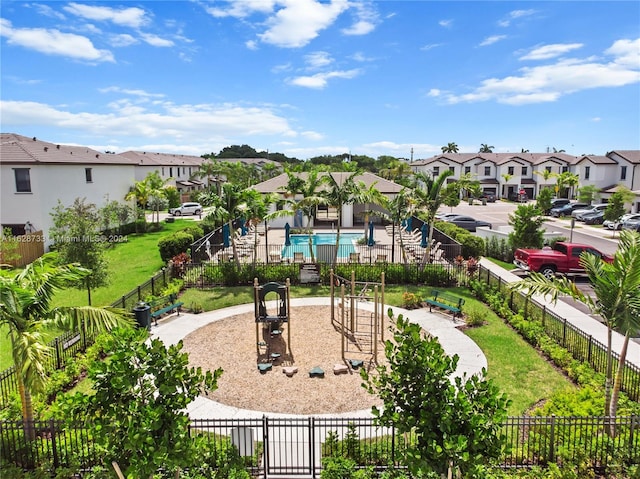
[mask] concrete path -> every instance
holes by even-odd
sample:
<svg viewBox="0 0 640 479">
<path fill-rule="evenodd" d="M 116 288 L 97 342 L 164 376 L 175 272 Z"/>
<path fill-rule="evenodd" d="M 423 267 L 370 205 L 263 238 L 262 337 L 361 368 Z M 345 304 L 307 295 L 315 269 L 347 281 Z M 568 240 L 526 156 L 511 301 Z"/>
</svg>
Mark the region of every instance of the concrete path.
<svg viewBox="0 0 640 479">
<path fill-rule="evenodd" d="M 451 316 L 438 313 L 431 313 L 425 308 L 413 310 L 391 307 L 395 317 L 402 314 L 439 339 L 440 343 L 447 354 L 459 356 L 457 376 L 479 374 L 483 368 L 487 368 L 487 361 L 481 349 L 468 337 L 456 328 L 462 323 L 452 321 Z M 196 315 L 184 313 L 179 316 L 174 315 L 151 327 L 151 337 L 158 338 L 168 345 L 175 344 L 192 332 L 212 322 L 231 316 L 248 313 L 255 309 L 252 303 L 227 308 Z M 205 398 L 199 397 L 189 405 L 188 409 L 190 417 L 200 419 L 260 418 L 264 415 L 271 417 L 306 417 L 289 414 L 267 413 L 259 411 L 241 409 L 219 403 Z M 331 305 L 329 297 L 313 297 L 309 298 L 291 298 L 291 307 Z M 313 417 L 371 417 L 370 410 L 360 410 L 338 414 L 314 414 Z M 358 307 L 373 312 L 373 302 L 361 302 Z M 390 306 L 384 306 L 385 315 Z"/>
</svg>

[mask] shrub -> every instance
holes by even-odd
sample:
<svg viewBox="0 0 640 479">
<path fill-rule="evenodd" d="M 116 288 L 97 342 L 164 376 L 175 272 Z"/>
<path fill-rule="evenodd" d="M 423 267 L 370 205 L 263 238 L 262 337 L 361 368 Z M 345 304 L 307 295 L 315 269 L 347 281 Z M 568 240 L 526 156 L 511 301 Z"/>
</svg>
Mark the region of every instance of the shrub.
<svg viewBox="0 0 640 479">
<path fill-rule="evenodd" d="M 182 253 L 186 253 L 194 240 L 193 235 L 183 231 L 179 231 L 161 239 L 158 243 L 161 258 L 164 262 L 168 262 L 172 258 Z"/>
<path fill-rule="evenodd" d="M 416 309 L 421 307 L 422 299 L 417 294 L 409 292 L 404 292 L 402 295 L 402 304 L 403 308 L 408 309 Z"/>
</svg>

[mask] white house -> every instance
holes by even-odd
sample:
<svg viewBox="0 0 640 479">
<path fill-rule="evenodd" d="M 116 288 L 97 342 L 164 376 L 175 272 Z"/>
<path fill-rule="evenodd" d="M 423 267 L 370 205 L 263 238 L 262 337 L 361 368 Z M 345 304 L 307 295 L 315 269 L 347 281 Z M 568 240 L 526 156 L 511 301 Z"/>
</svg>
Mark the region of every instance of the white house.
<svg viewBox="0 0 640 479">
<path fill-rule="evenodd" d="M 15 134 L 0 134 L 0 188 L 1 194 L 0 221 L 3 228 L 10 228 L 15 235 L 42 230 L 46 246 L 50 245 L 49 231 L 53 224 L 50 214 L 59 201 L 65 206 L 69 206 L 78 198 L 85 198 L 87 202 L 95 204 L 99 207 L 109 200 L 122 201 L 135 179 L 135 165 L 127 158 L 119 155 L 102 153 L 83 146 L 72 146 L 55 144 Z"/>
</svg>

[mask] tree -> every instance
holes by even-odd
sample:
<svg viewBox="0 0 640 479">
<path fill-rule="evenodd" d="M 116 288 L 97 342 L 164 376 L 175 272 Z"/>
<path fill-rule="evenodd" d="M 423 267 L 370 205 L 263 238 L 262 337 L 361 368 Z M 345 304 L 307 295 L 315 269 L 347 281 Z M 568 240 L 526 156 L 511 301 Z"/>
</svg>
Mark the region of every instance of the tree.
<svg viewBox="0 0 640 479">
<path fill-rule="evenodd" d="M 368 187 L 362 182 L 360 182 L 359 187 L 356 192 L 354 202 L 364 205 L 363 215 L 364 229 L 364 237 L 366 242 L 368 243 L 369 228 L 368 227 L 371 215 L 376 214 L 376 210 L 370 208 L 370 206 L 375 205 L 381 206 L 385 203 L 386 198 L 376 187 L 377 182 L 375 182 Z"/>
<path fill-rule="evenodd" d="M 585 270 L 593 289 L 594 297 L 583 292 L 572 282 L 565 277 L 549 279 L 538 273 L 531 273 L 529 277 L 512 284 L 512 289 L 525 291 L 529 297 L 538 294 L 549 298 L 555 303 L 560 295 L 568 295 L 585 304 L 593 314 L 599 315 L 604 321 L 608 329 L 606 381 L 605 386 L 605 415 L 616 417 L 618 399 L 626 358 L 629 339 L 640 331 L 640 234 L 624 230 L 620 235 L 620 242 L 612 263 L 608 263 L 593 254 L 583 253 L 580 258 L 580 264 Z M 624 339 L 614 380 L 612 380 L 613 368 L 612 333 L 614 329 L 624 335 Z"/>
<path fill-rule="evenodd" d="M 149 201 L 150 191 L 148 184 L 144 181 L 137 181 L 127 194 L 123 197 L 127 201 L 134 201 L 134 209 L 136 212 L 136 220 L 140 218 L 146 223 L 146 219 L 145 210 Z M 139 212 L 138 207 L 139 205 L 142 209 L 142 213 Z M 137 220 L 136 222 L 136 233 L 137 231 Z"/>
<path fill-rule="evenodd" d="M 594 185 L 586 185 L 578 188 L 578 201 L 590 204 L 594 201 L 599 199 L 600 195 L 600 189 Z"/>
<path fill-rule="evenodd" d="M 66 401 L 67 417 L 82 418 L 91 428 L 96 443 L 105 451 L 107 462 L 116 461 L 126 477 L 151 478 L 161 467 L 171 472 L 194 462 L 195 444 L 189 433 L 190 420 L 186 408 L 198 395 L 217 389 L 217 381 L 222 373 L 221 369 L 203 372 L 200 368 L 189 367 L 188 355 L 182 351 L 182 341 L 167 348 L 158 338 L 147 341 L 145 330 L 118 330 L 112 337 L 107 349 L 111 354 L 110 361 L 100 361 L 93 364 L 89 371 L 94 393 L 90 394 L 78 393 Z"/>
<path fill-rule="evenodd" d="M 417 199 L 420 211 L 424 212 L 426 222 L 429 226 L 429 231 L 427 249 L 423 258 L 424 263 L 430 256 L 430 250 L 433 237 L 433 228 L 435 216 L 443 201 L 443 197 L 441 192 L 446 179 L 454 174 L 451 170 L 444 170 L 438 177 L 434 179 L 429 175 L 422 173 L 418 173 L 414 176 L 417 182 L 414 194 Z"/>
<path fill-rule="evenodd" d="M 50 231 L 61 264 L 77 263 L 91 272 L 83 276 L 81 280 L 74 284 L 75 288 L 87 290 L 88 304 L 91 305 L 91 290 L 97 287 L 108 285 L 109 279 L 108 265 L 104 256 L 106 243 L 100 232 L 102 221 L 100 214 L 95 204 L 87 203 L 85 199 L 76 198 L 73 204 L 69 207 L 64 207 L 60 201 L 51 214 L 54 225 Z"/>
<path fill-rule="evenodd" d="M 494 146 L 490 146 L 487 144 L 481 144 L 481 146 L 479 152 L 482 153 L 492 153 Z"/>
<path fill-rule="evenodd" d="M 322 177 L 322 182 L 329 188 L 322 193 L 327 205 L 336 208 L 338 216 L 336 240 L 333 263 L 334 269 L 337 262 L 341 225 L 343 217 L 343 205 L 352 204 L 359 193 L 360 186 L 356 182 L 354 178 L 360 174 L 359 170 L 346 174 L 327 174 Z"/>
<path fill-rule="evenodd" d="M 19 252 L 19 245 L 10 228 L 2 228 L 2 236 L 0 242 L 0 264 L 2 267 L 9 266 L 22 257 Z"/>
<path fill-rule="evenodd" d="M 578 186 L 579 182 L 579 175 L 566 171 L 558 175 L 558 183 L 560 187 L 570 187 L 572 188 L 571 192 L 566 197 L 573 197 L 573 190 Z"/>
<path fill-rule="evenodd" d="M 548 214 L 551 208 L 552 204 L 552 199 L 554 194 L 552 188 L 542 188 L 539 192 L 536 201 L 536 207 L 545 214 Z"/>
<path fill-rule="evenodd" d="M 615 192 L 610 197 L 606 208 L 604 212 L 604 220 L 615 221 L 619 219 L 627 210 L 626 204 L 632 203 L 636 195 L 623 185 L 618 185 Z M 615 237 L 615 228 L 612 233 Z"/>
<path fill-rule="evenodd" d="M 500 434 L 500 424 L 506 417 L 508 400 L 491 381 L 485 378 L 486 370 L 480 375 L 453 377 L 459 359 L 457 355 L 451 357 L 446 354 L 436 338 L 424 333 L 419 326 L 400 315 L 395 322 L 391 310 L 389 313 L 393 326 L 393 340 L 385 341 L 385 353 L 389 366 L 378 366 L 372 375 L 365 369 L 360 370 L 365 389 L 383 399 L 383 410 L 373 406 L 372 411 L 379 425 L 394 428 L 398 434 L 412 434 L 413 439 L 406 444 L 405 461 L 411 474 L 421 478 L 433 471 L 442 474 L 456 470 L 466 477 L 481 477 L 475 475 L 481 466 L 500 456 L 503 438 Z"/>
<path fill-rule="evenodd" d="M 25 424 L 25 432 L 28 439 L 33 439 L 34 435 L 33 425 L 34 415 L 32 400 L 32 395 L 43 390 L 47 379 L 47 373 L 45 366 L 51 353 L 51 349 L 42 333 L 43 328 L 54 326 L 68 331 L 79 330 L 90 332 L 110 330 L 115 327 L 130 324 L 131 320 L 124 311 L 111 308 L 97 308 L 89 306 L 77 307 L 51 307 L 54 294 L 64 289 L 68 282 L 75 282 L 90 274 L 89 270 L 73 264 L 59 265 L 55 253 L 47 253 L 14 275 L 0 274 L 0 324 L 8 328 L 11 339 L 13 361 L 15 366 L 18 389 L 21 399 L 23 420 Z"/>
<path fill-rule="evenodd" d="M 441 147 L 442 152 L 445 153 L 458 153 L 459 149 L 458 150 L 458 145 L 454 142 L 450 142 L 445 146 Z"/>
<path fill-rule="evenodd" d="M 148 186 L 149 197 L 154 199 L 154 203 L 156 216 L 156 224 L 158 225 L 160 220 L 159 213 L 161 203 L 161 199 L 165 198 L 165 192 L 164 190 L 168 185 L 172 178 L 168 178 L 163 180 L 158 171 L 157 170 L 147 174 L 144 180 Z"/>
<path fill-rule="evenodd" d="M 513 249 L 525 247 L 536 248 L 541 248 L 543 245 L 543 232 L 541 227 L 544 223 L 545 219 L 542 215 L 542 211 L 535 205 L 526 205 L 522 204 L 517 207 L 514 213 L 509 215 L 509 224 L 513 227 L 513 231 L 509 235 L 509 244 Z"/>
<path fill-rule="evenodd" d="M 412 216 L 416 213 L 418 204 L 415 195 L 415 189 L 406 188 L 402 188 L 396 196 L 391 199 L 385 199 L 383 206 L 389 213 L 389 219 L 393 222 L 394 229 L 397 224 L 399 228 L 402 221 Z M 403 241 L 404 235 L 399 234 L 400 248 L 403 256 L 403 260 L 406 264 L 408 261 Z M 392 241 L 396 241 L 394 237 Z"/>
</svg>

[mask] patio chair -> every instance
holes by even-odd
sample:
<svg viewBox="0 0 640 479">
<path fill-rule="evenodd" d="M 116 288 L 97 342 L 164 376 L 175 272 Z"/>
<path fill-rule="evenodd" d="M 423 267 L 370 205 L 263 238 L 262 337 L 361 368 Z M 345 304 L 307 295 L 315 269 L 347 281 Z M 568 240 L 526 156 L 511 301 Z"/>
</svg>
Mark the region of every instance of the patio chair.
<svg viewBox="0 0 640 479">
<path fill-rule="evenodd" d="M 387 261 L 387 254 L 378 254 L 375 261 L 377 263 L 386 263 Z"/>
<path fill-rule="evenodd" d="M 359 263 L 360 261 L 360 254 L 357 252 L 351 252 L 349 256 L 349 262 L 354 263 Z"/>
<path fill-rule="evenodd" d="M 295 263 L 304 263 L 305 259 L 303 253 L 301 252 L 294 252 L 293 261 Z"/>
<path fill-rule="evenodd" d="M 269 259 L 270 263 L 278 263 L 282 262 L 282 257 L 280 253 L 270 253 L 269 255 Z"/>
</svg>

